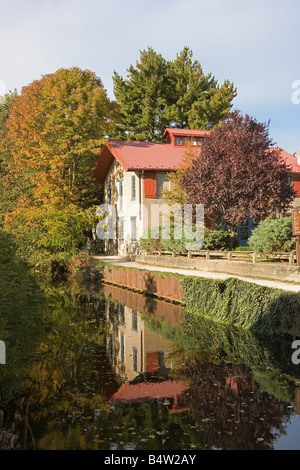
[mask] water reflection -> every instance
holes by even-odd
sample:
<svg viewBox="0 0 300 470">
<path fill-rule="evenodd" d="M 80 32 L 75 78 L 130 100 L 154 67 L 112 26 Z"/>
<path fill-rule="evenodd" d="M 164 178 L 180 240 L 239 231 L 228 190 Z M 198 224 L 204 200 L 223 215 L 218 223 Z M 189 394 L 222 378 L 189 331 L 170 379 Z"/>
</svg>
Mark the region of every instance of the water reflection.
<svg viewBox="0 0 300 470">
<path fill-rule="evenodd" d="M 68 284 L 42 286 L 46 302 L 39 306 L 31 322 L 33 335 L 20 333 L 29 320 L 20 314 L 19 320 L 15 308 L 13 322 L 20 325 L 16 335 L 9 323 L 1 325 L 3 336 L 16 353 L 14 359 L 9 353 L 7 366 L 0 366 L 0 449 L 92 449 L 147 449 L 151 450 L 222 449 L 252 449 L 299 448 L 300 379 L 299 368 L 291 363 L 291 342 L 280 339 L 270 341 L 255 336 L 244 330 L 230 328 L 204 319 L 195 319 L 184 312 L 181 306 L 154 299 L 128 290 L 106 285 L 97 290 L 77 288 Z M 23 350 L 26 361 L 20 360 Z"/>
<path fill-rule="evenodd" d="M 107 299 L 106 314 L 109 331 L 107 342 L 107 354 L 120 385 L 118 390 L 108 399 L 112 405 L 129 404 L 156 400 L 165 406 L 169 413 L 189 413 L 193 420 L 195 429 L 205 434 L 205 448 L 232 449 L 273 449 L 280 437 L 286 435 L 286 426 L 293 414 L 300 413 L 299 400 L 299 370 L 291 364 L 290 342 L 282 339 L 263 340 L 246 331 L 227 327 L 204 319 L 195 321 L 186 314 L 181 307 L 145 297 L 139 294 L 112 286 L 105 286 L 105 294 Z"/>
</svg>

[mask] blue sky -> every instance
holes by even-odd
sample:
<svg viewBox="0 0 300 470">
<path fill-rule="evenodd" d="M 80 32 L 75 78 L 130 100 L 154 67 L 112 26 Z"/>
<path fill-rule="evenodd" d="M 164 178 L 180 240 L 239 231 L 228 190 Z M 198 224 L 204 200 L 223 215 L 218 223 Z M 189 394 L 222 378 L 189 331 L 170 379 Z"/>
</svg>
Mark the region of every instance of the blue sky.
<svg viewBox="0 0 300 470">
<path fill-rule="evenodd" d="M 166 59 L 172 59 L 187 45 L 193 52 L 193 57 L 200 62 L 205 73 L 211 72 L 220 84 L 227 78 L 237 86 L 238 94 L 234 101 L 234 107 L 257 118 L 261 122 L 270 121 L 270 135 L 276 144 L 292 154 L 300 148 L 300 104 L 292 103 L 292 95 L 296 91 L 291 85 L 300 78 L 299 48 L 300 44 L 300 0 L 162 0 L 49 0 L 0 0 L 1 27 L 0 32 L 1 45 L 0 52 L 0 90 L 17 90 L 46 74 L 54 72 L 62 67 L 76 66 L 93 71 L 101 78 L 109 96 L 113 98 L 112 74 L 114 70 L 124 76 L 129 65 L 135 65 L 142 50 L 151 46 Z"/>
</svg>

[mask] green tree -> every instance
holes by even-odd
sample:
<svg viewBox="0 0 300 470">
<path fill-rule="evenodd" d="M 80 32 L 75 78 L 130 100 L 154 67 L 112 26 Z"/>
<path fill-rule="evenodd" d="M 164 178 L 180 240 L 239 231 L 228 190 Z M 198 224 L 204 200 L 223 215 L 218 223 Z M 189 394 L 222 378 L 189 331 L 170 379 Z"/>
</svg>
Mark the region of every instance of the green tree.
<svg viewBox="0 0 300 470">
<path fill-rule="evenodd" d="M 15 92 L 10 92 L 0 98 L 0 218 L 4 212 L 10 210 L 17 196 L 17 192 L 15 187 L 13 184 L 9 185 L 5 182 L 5 176 L 8 172 L 8 166 L 12 158 L 7 138 L 7 128 L 6 123 L 8 119 L 10 111 L 13 105 L 14 101 L 17 96 L 17 91 L 13 91 Z"/>
<path fill-rule="evenodd" d="M 211 74 L 205 75 L 199 62 L 193 59 L 193 52 L 186 46 L 177 56 L 174 61 L 168 61 L 151 48 L 140 52 L 140 60 L 135 67 L 131 65 L 128 69 L 128 75 L 126 80 L 114 71 L 113 79 L 115 96 L 121 107 L 121 122 L 118 127 L 119 137 L 138 140 L 161 141 L 163 133 L 166 127 L 209 129 L 213 128 L 230 110 L 233 98 L 237 95 L 233 84 L 226 80 L 221 87 Z"/>
<path fill-rule="evenodd" d="M 98 219 L 91 217 L 91 209 L 101 201 L 101 187 L 91 177 L 99 151 L 113 131 L 118 108 L 117 104 L 108 98 L 101 81 L 93 72 L 75 67 L 68 69 L 61 69 L 54 73 L 45 76 L 22 89 L 21 95 L 15 98 L 6 123 L 7 129 L 7 140 L 11 153 L 11 159 L 6 170 L 6 184 L 14 185 L 18 192 L 18 201 L 5 217 L 5 228 L 23 239 L 25 244 L 38 251 L 44 249 L 50 255 L 57 256 L 61 253 L 65 253 L 71 246 L 73 254 L 80 246 Z"/>
</svg>

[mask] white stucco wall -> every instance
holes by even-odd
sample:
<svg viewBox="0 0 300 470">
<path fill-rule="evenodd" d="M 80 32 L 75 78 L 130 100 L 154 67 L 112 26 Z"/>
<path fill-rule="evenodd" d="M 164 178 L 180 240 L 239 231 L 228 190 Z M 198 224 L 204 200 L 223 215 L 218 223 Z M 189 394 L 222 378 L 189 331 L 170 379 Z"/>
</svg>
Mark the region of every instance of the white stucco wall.
<svg viewBox="0 0 300 470">
<path fill-rule="evenodd" d="M 139 241 L 143 234 L 147 229 L 151 227 L 151 207 L 154 205 L 163 205 L 167 203 L 164 199 L 144 198 L 144 175 L 143 171 L 124 171 L 120 164 L 114 159 L 104 183 L 104 202 L 112 204 L 116 211 L 117 227 L 117 240 L 111 240 L 106 242 L 106 252 L 109 254 L 116 254 L 125 255 L 135 253 L 139 246 Z M 169 186 L 166 182 L 166 172 L 157 172 L 157 188 Z M 136 224 L 136 242 L 132 238 L 133 225 L 132 218 L 135 218 Z M 123 202 L 121 205 L 120 196 L 120 181 L 123 181 Z M 121 225 L 123 220 L 124 226 L 124 239 L 120 240 Z M 135 196 L 133 199 L 132 188 L 132 182 L 134 177 L 135 183 Z M 111 187 L 111 199 L 109 202 L 109 183 Z"/>
</svg>

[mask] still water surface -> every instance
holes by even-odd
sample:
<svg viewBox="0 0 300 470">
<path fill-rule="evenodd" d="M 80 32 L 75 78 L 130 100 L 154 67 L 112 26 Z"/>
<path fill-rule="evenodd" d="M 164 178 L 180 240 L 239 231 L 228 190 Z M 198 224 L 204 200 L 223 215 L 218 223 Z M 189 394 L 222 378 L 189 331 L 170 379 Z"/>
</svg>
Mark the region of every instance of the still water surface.
<svg viewBox="0 0 300 470">
<path fill-rule="evenodd" d="M 0 449 L 91 450 L 125 450 L 278 449 L 300 449 L 300 366 L 293 365 L 291 359 L 291 339 L 262 339 L 248 332 L 230 328 L 204 319 L 196 323 L 180 306 L 149 298 L 121 288 L 105 285 L 97 291 L 64 285 L 45 286 L 46 301 L 30 320 L 21 315 L 5 325 L 0 325 L 0 338 L 5 340 L 7 347 L 7 365 L 0 365 Z"/>
</svg>

